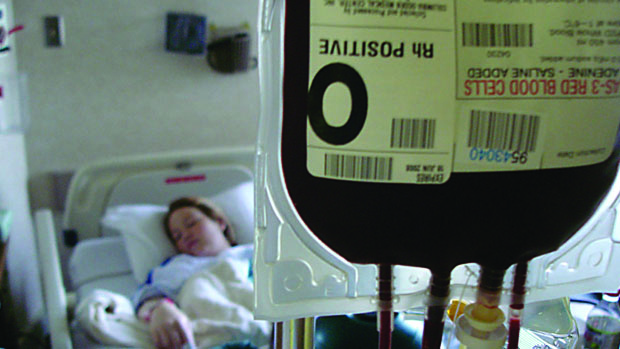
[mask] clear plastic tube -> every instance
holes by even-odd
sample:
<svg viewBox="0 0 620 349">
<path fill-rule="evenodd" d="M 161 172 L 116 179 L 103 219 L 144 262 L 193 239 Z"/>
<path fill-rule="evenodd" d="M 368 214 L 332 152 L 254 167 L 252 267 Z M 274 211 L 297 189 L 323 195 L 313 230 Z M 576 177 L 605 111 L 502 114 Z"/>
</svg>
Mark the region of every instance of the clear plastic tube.
<svg viewBox="0 0 620 349">
<path fill-rule="evenodd" d="M 424 331 L 422 341 L 422 349 L 440 349 L 443 334 L 445 314 L 448 304 L 450 289 L 450 273 L 442 274 L 434 272 L 431 277 L 429 294 L 426 311 L 424 325 Z"/>
<path fill-rule="evenodd" d="M 525 288 L 526 278 L 527 276 L 528 262 L 521 262 L 516 265 L 514 274 L 512 295 L 509 318 L 509 329 L 507 349 L 518 349 L 519 336 L 521 325 L 521 316 L 524 308 Z"/>
<path fill-rule="evenodd" d="M 378 274 L 378 315 L 379 345 L 379 349 L 391 349 L 392 335 L 394 325 L 393 296 L 393 267 L 389 264 L 380 264 Z"/>
</svg>

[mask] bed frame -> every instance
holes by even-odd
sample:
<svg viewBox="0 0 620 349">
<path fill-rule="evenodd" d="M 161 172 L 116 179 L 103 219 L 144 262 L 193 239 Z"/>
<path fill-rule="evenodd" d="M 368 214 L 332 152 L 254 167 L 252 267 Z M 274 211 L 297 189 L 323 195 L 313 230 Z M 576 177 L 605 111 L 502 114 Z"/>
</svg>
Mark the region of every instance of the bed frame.
<svg viewBox="0 0 620 349">
<path fill-rule="evenodd" d="M 240 167 L 239 174 L 220 179 L 232 184 L 247 181 L 253 177 L 255 150 L 250 147 L 237 148 L 215 149 L 125 157 L 93 163 L 78 170 L 72 179 L 68 191 L 62 226 L 63 231 L 69 231 L 75 234 L 79 243 L 104 236 L 105 232 L 100 225 L 100 220 L 107 206 L 136 203 L 167 204 L 172 199 L 182 195 L 207 196 L 217 194 L 208 186 L 204 186 L 206 169 L 214 167 Z M 69 315 L 76 300 L 75 291 L 68 285 L 64 285 L 63 280 L 52 211 L 48 208 L 36 211 L 34 217 L 37 236 L 38 254 L 41 269 L 45 302 L 53 348 L 73 348 Z"/>
</svg>

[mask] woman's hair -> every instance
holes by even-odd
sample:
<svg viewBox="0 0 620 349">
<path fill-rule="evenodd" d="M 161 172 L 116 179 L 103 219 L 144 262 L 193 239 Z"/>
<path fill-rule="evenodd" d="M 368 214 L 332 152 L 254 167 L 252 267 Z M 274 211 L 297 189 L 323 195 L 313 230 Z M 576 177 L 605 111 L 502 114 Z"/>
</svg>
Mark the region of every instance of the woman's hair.
<svg viewBox="0 0 620 349">
<path fill-rule="evenodd" d="M 173 212 L 181 208 L 188 207 L 193 207 L 198 209 L 211 219 L 224 222 L 225 226 L 223 233 L 229 243 L 233 246 L 237 245 L 236 237 L 234 229 L 229 220 L 221 209 L 208 199 L 199 197 L 182 197 L 171 202 L 169 205 L 168 211 L 164 217 L 163 222 L 164 228 L 167 235 L 173 241 L 169 225 L 169 219 Z"/>
</svg>

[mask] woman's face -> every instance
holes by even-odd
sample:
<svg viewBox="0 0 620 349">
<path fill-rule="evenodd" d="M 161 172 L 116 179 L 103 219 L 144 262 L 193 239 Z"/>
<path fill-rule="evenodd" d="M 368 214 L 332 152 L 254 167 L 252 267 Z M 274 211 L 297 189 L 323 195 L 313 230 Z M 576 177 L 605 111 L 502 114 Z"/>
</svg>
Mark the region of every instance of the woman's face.
<svg viewBox="0 0 620 349">
<path fill-rule="evenodd" d="M 176 210 L 170 215 L 168 222 L 172 238 L 179 252 L 196 256 L 214 256 L 230 247 L 230 244 L 223 233 L 226 226 L 224 222 L 210 218 L 196 207 L 184 207 Z"/>
</svg>

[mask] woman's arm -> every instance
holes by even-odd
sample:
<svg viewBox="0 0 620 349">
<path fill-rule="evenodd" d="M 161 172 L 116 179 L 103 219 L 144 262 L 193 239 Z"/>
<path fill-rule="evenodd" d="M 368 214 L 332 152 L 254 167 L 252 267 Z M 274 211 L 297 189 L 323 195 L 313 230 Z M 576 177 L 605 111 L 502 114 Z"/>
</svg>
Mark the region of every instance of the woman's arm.
<svg viewBox="0 0 620 349">
<path fill-rule="evenodd" d="M 174 301 L 180 287 L 185 278 L 185 263 L 176 263 L 175 261 L 183 262 L 184 259 L 177 256 L 166 261 L 151 271 L 146 280 L 138 289 L 133 297 L 133 301 L 136 306 L 136 314 L 138 318 L 148 324 L 152 339 L 158 348 L 181 348 L 184 343 L 194 343 L 193 334 L 190 321 L 184 312 L 177 307 Z"/>
<path fill-rule="evenodd" d="M 132 301 L 137 312 L 144 302 L 152 298 L 167 297 L 175 300 L 181 288 L 186 280 L 197 271 L 208 265 L 209 259 L 193 257 L 186 255 L 177 255 L 170 258 L 149 272 L 147 278 L 139 287 L 132 297 Z"/>
<path fill-rule="evenodd" d="M 181 348 L 186 343 L 190 343 L 191 347 L 195 345 L 190 321 L 184 312 L 180 310 L 170 298 L 162 297 L 148 299 L 140 307 L 137 314 L 140 319 L 148 323 L 151 336 L 155 344 L 159 348 Z"/>
<path fill-rule="evenodd" d="M 137 317 L 141 320 L 148 323 L 150 322 L 150 319 L 155 308 L 159 306 L 161 302 L 165 302 L 168 301 L 174 303 L 171 299 L 163 296 L 158 297 L 154 297 L 147 300 L 142 303 L 139 307 L 137 313 Z"/>
<path fill-rule="evenodd" d="M 178 257 L 176 256 L 166 260 L 160 265 L 151 270 L 148 274 L 146 279 L 138 288 L 132 297 L 132 301 L 135 307 L 136 312 L 139 316 L 139 311 L 146 302 L 160 298 L 167 297 L 165 298 L 175 299 L 180 288 L 183 280 L 174 277 L 182 274 L 182 270 L 179 270 L 178 263 L 172 263 Z"/>
</svg>

